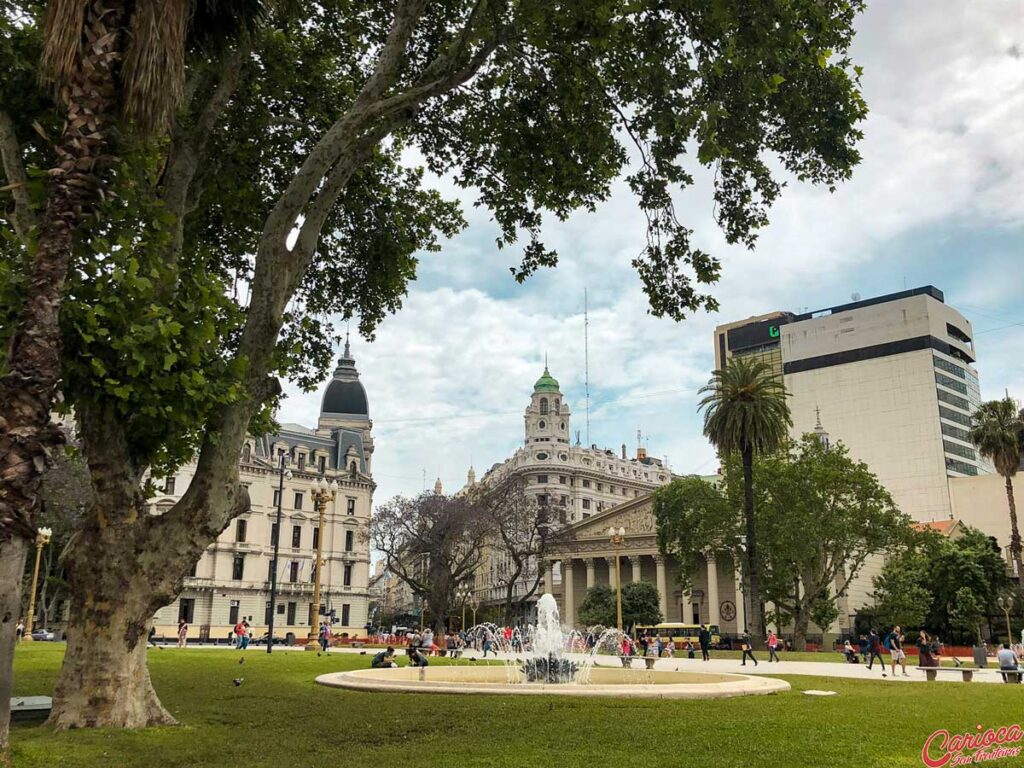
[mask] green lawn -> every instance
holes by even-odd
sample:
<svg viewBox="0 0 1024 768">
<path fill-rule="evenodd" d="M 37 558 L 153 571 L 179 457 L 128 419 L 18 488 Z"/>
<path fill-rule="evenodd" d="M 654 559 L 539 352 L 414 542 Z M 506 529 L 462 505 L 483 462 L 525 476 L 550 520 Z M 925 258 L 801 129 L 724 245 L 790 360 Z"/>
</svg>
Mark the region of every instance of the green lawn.
<svg viewBox="0 0 1024 768">
<path fill-rule="evenodd" d="M 1024 712 L 1024 686 L 947 683 L 917 684 L 790 676 L 794 691 L 780 695 L 711 701 L 588 700 L 557 697 L 500 697 L 357 693 L 313 685 L 317 673 L 369 665 L 369 657 L 345 654 L 320 657 L 310 653 L 248 651 L 241 667 L 237 651 L 167 650 L 150 652 L 151 676 L 164 703 L 182 724 L 178 727 L 139 731 L 83 730 L 56 734 L 42 727 L 16 727 L 12 735 L 15 766 L 94 768 L 264 766 L 525 766 L 551 763 L 559 768 L 665 764 L 716 766 L 919 766 L 922 741 L 936 728 L 962 729 L 1020 721 Z M 18 695 L 48 693 L 52 688 L 64 646 L 43 643 L 18 647 L 14 690 Z M 823 698 L 801 695 L 809 687 L 839 691 L 839 696 Z M 241 673 L 245 683 L 236 689 L 230 681 Z M 1020 765 L 1019 760 L 999 760 L 997 765 Z"/>
</svg>

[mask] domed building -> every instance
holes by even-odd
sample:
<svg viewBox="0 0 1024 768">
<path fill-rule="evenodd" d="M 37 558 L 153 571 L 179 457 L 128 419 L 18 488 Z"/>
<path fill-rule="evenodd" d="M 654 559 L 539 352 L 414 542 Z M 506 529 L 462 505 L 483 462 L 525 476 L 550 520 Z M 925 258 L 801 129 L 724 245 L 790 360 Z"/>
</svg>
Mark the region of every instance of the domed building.
<svg viewBox="0 0 1024 768">
<path fill-rule="evenodd" d="M 275 435 L 249 436 L 240 455 L 239 474 L 250 495 L 251 509 L 233 521 L 185 579 L 179 600 L 158 612 L 154 620 L 158 635 L 174 637 L 179 617 L 190 623 L 189 637 L 223 641 L 240 618 L 248 621 L 256 639 L 266 634 L 273 609 L 275 638 L 303 639 L 317 622 L 312 613 L 314 563 L 321 533 L 312 485 L 322 477 L 339 485 L 335 500 L 326 506 L 321 583 L 321 610 L 332 619 L 334 633 L 362 634 L 368 621 L 370 565 L 368 531 L 375 483 L 372 478 L 373 439 L 368 397 L 347 340 L 333 375 L 324 388 L 316 428 L 284 422 Z M 162 493 L 154 500 L 155 512 L 168 508 L 185 492 L 195 467 L 188 464 L 166 482 Z M 276 606 L 270 604 L 271 578 L 277 576 Z M 274 540 L 280 536 L 278 566 L 274 565 Z M 276 522 L 279 505 L 281 510 L 280 532 Z"/>
</svg>

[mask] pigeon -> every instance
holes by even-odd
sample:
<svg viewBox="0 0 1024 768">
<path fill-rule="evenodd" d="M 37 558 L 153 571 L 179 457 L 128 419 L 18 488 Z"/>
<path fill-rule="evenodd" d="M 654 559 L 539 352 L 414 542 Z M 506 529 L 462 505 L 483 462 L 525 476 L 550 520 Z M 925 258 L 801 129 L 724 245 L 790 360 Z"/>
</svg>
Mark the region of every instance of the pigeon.
<svg viewBox="0 0 1024 768">
<path fill-rule="evenodd" d="M 366 655 L 367 652 L 364 649 L 362 652 L 361 650 L 359 655 Z"/>
<path fill-rule="evenodd" d="M 241 686 L 244 681 L 244 677 L 238 677 L 240 678 L 236 678 L 232 681 L 235 687 L 237 687 Z"/>
<path fill-rule="evenodd" d="M 240 664 L 240 665 L 244 663 L 245 660 L 243 656 L 242 658 L 240 658 L 238 663 Z"/>
<path fill-rule="evenodd" d="M 321 652 L 317 652 L 317 656 L 320 657 L 322 656 L 322 653 Z"/>
</svg>

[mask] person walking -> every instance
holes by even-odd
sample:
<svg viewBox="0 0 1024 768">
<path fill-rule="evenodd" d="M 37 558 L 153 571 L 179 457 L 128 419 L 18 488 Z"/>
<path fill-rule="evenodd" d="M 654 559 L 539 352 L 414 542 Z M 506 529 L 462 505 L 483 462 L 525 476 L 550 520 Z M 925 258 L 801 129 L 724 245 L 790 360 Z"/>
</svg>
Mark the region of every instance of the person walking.
<svg viewBox="0 0 1024 768">
<path fill-rule="evenodd" d="M 753 653 L 750 634 L 745 628 L 741 636 L 742 660 L 742 666 L 746 666 L 746 661 L 748 657 L 753 661 L 755 667 L 759 665 Z"/>
<path fill-rule="evenodd" d="M 885 669 L 886 665 L 883 655 L 883 649 L 881 639 L 875 628 L 871 628 L 867 639 L 868 643 L 869 652 L 867 669 L 872 670 L 875 659 L 877 659 L 880 665 L 882 673 L 882 678 L 886 677 Z"/>
<path fill-rule="evenodd" d="M 906 670 L 906 655 L 903 648 L 904 637 L 901 630 L 900 626 L 897 624 L 887 638 L 887 643 L 890 651 L 892 670 L 892 675 L 896 677 L 896 666 L 898 662 L 901 665 L 902 673 L 904 677 L 910 677 Z"/>
<path fill-rule="evenodd" d="M 25 619 L 20 617 L 16 626 L 16 639 L 19 643 L 21 641 L 24 635 L 25 631 Z"/>
<path fill-rule="evenodd" d="M 178 629 L 178 647 L 183 649 L 187 644 L 188 625 L 184 618 L 179 618 Z"/>
<path fill-rule="evenodd" d="M 917 644 L 919 659 L 919 666 L 924 667 L 935 667 L 939 666 L 939 662 L 932 654 L 932 643 L 926 631 L 920 629 Z"/>
<path fill-rule="evenodd" d="M 483 658 L 487 658 L 487 653 L 491 650 L 494 636 L 490 630 L 485 628 L 483 636 Z M 496 657 L 496 652 L 494 654 Z"/>
<path fill-rule="evenodd" d="M 326 653 L 329 643 L 331 634 L 329 624 L 325 621 L 320 625 L 319 637 L 319 641 L 322 652 Z"/>
<path fill-rule="evenodd" d="M 769 634 L 766 642 L 769 653 L 769 664 L 773 661 L 778 662 L 780 661 L 777 652 L 779 641 L 774 629 L 769 630 Z"/>
<path fill-rule="evenodd" d="M 709 651 L 711 639 L 710 631 L 708 629 L 705 624 L 701 624 L 698 636 L 698 641 L 700 646 L 702 657 L 702 661 L 710 661 L 710 655 Z"/>
</svg>

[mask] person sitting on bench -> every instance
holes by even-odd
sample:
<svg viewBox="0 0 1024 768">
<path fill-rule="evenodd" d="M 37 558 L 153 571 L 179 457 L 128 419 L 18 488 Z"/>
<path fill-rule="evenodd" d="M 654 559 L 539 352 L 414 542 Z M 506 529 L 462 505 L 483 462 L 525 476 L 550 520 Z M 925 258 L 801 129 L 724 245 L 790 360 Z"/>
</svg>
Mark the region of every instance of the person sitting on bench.
<svg viewBox="0 0 1024 768">
<path fill-rule="evenodd" d="M 844 641 L 843 652 L 848 662 L 854 664 L 859 664 L 859 658 L 856 651 L 849 640 Z"/>
<path fill-rule="evenodd" d="M 1021 678 L 1022 672 L 1018 666 L 1016 656 L 1010 647 L 1008 643 L 1004 643 L 998 653 L 997 656 L 1001 672 L 1012 672 L 1016 674 L 1003 674 L 1004 683 L 1021 683 Z"/>
</svg>

